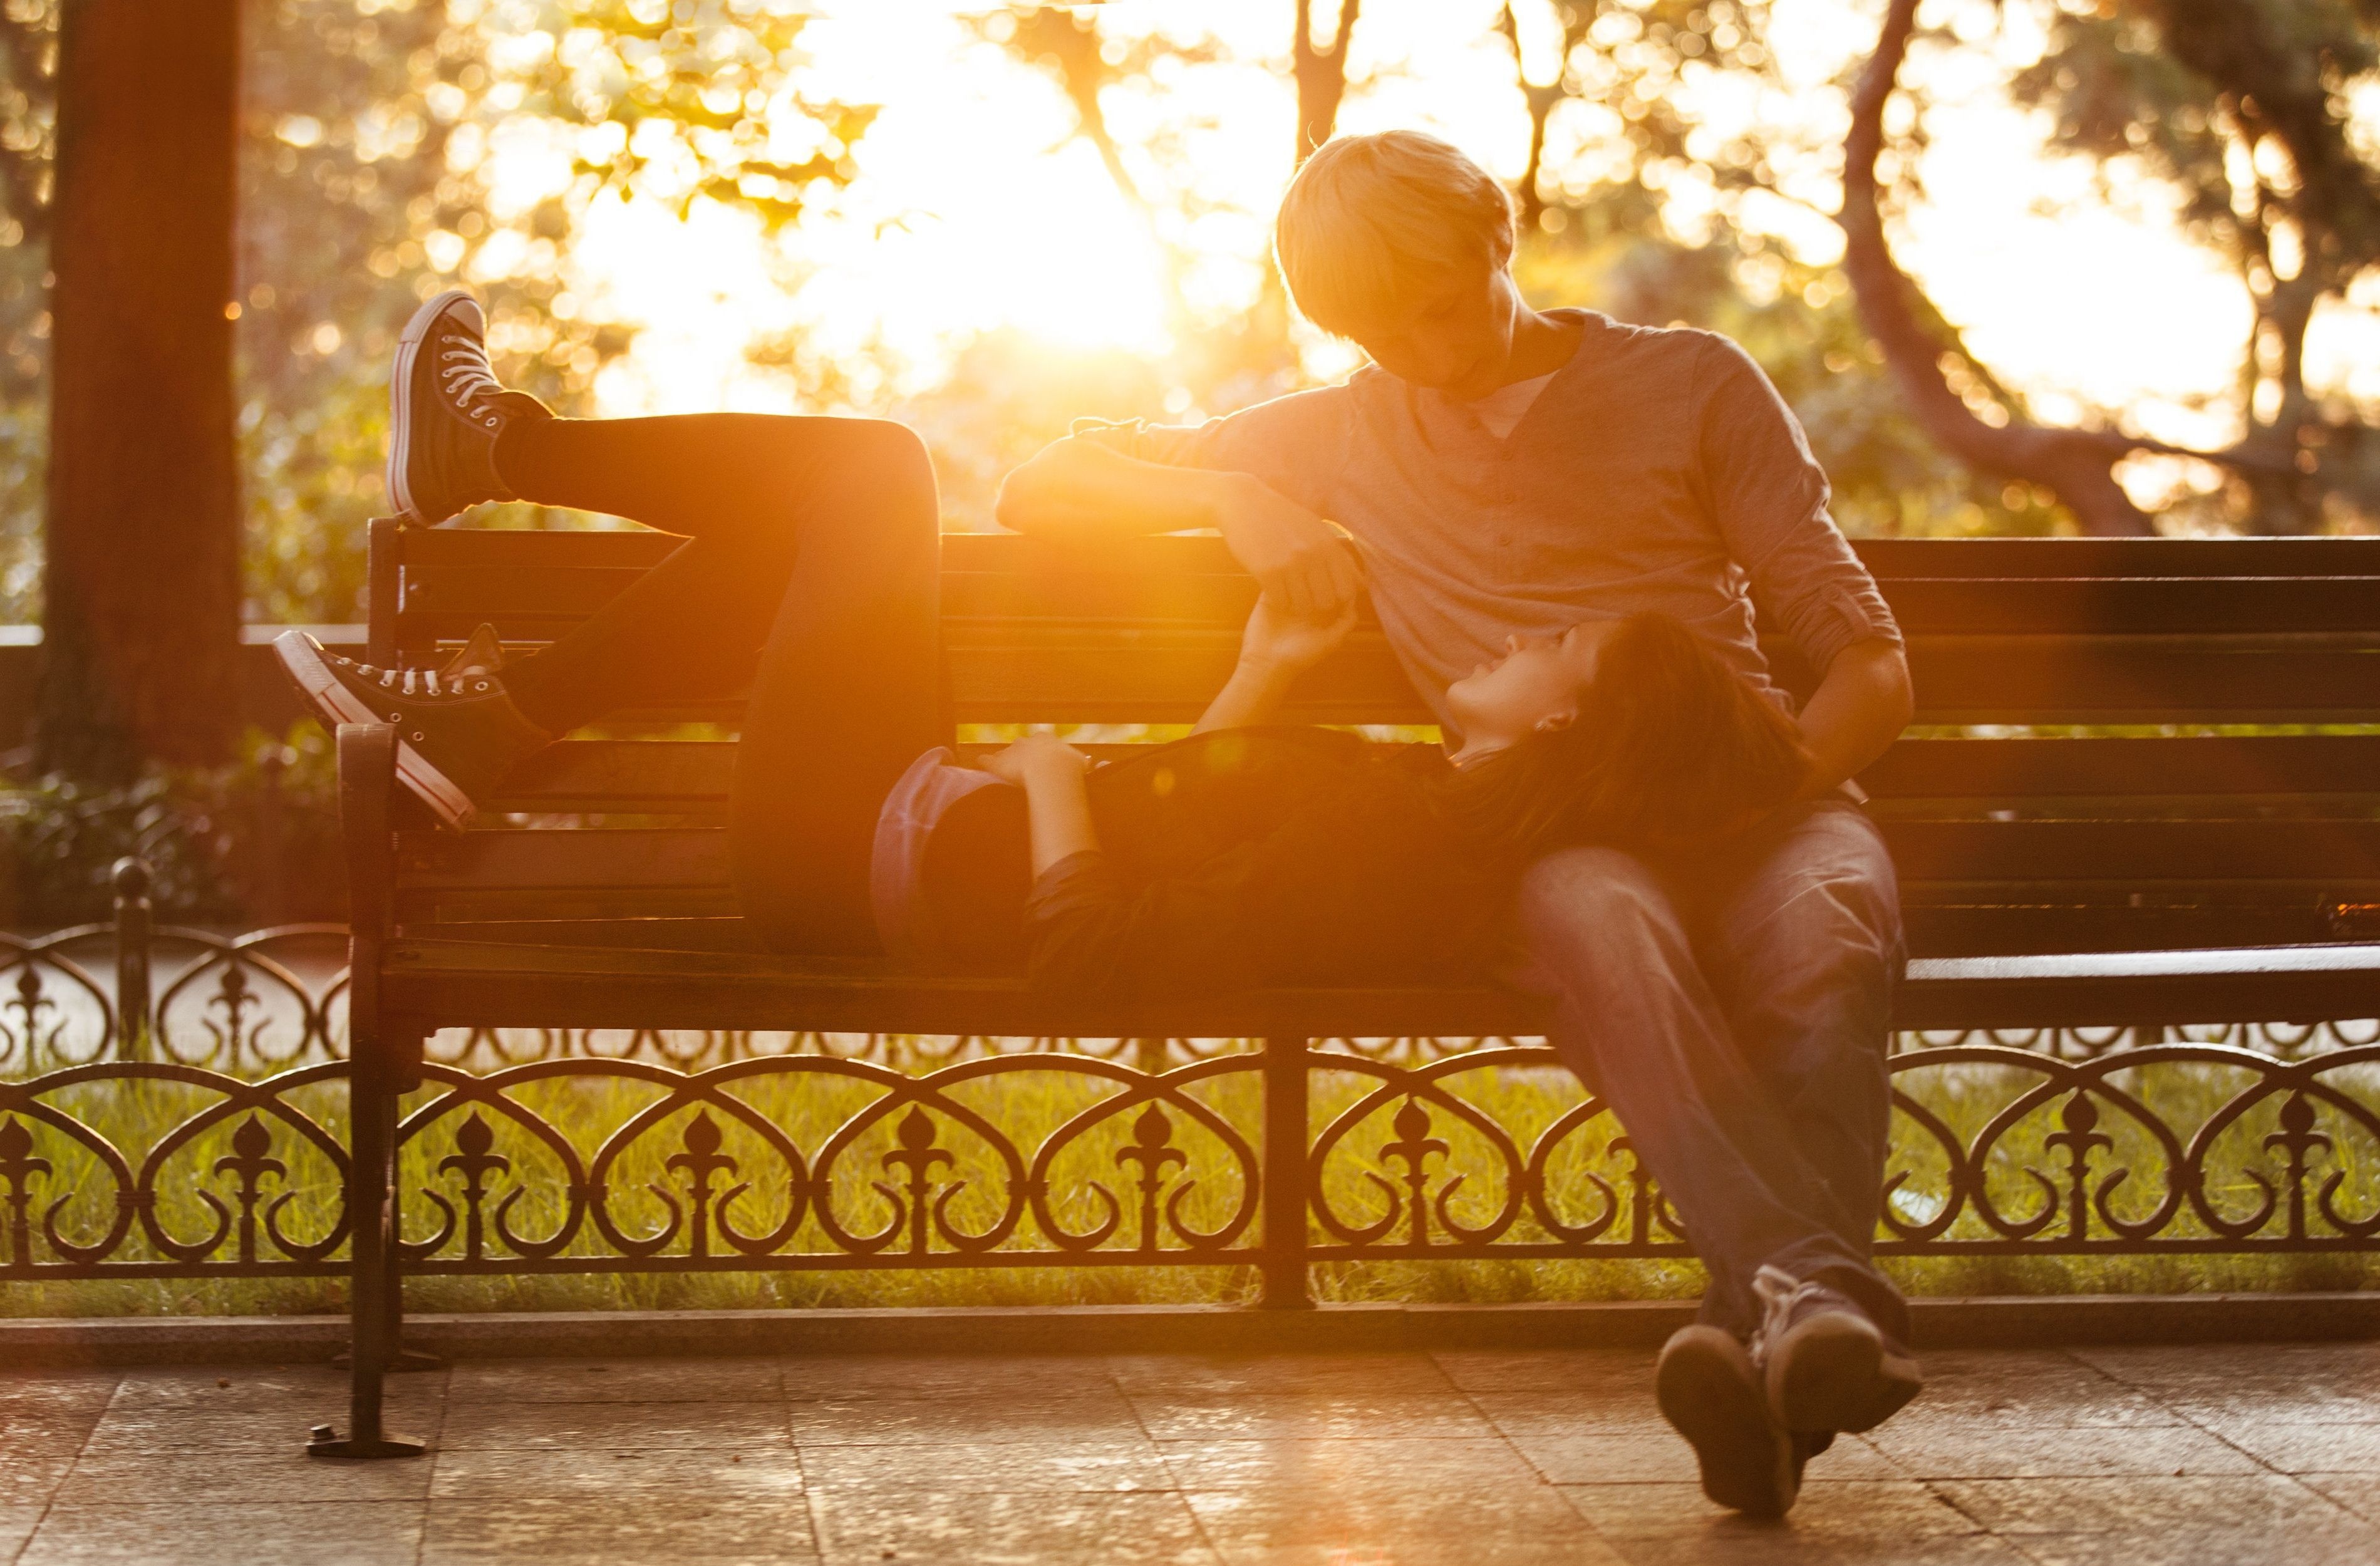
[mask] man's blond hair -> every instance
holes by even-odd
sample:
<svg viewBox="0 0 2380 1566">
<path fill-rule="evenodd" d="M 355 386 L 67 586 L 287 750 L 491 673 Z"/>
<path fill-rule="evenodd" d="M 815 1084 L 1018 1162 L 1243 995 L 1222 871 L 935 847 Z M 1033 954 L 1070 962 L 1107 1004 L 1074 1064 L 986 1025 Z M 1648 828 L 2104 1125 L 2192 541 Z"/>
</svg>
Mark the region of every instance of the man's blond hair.
<svg viewBox="0 0 2380 1566">
<path fill-rule="evenodd" d="M 1316 152 L 1294 178 L 1281 203 L 1275 225 L 1275 253 L 1296 306 L 1318 326 L 1342 337 L 1394 321 L 1439 283 L 1480 267 L 1500 269 L 1509 263 L 1514 242 L 1512 206 L 1501 184 L 1451 144 L 1415 130 L 1335 138 Z"/>
</svg>

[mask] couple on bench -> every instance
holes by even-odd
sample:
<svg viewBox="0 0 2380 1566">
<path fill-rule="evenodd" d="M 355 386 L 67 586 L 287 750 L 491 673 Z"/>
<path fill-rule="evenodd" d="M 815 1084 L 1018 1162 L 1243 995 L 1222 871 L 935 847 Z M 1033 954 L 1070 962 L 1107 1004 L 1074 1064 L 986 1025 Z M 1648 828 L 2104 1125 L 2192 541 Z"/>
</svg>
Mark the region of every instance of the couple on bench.
<svg viewBox="0 0 2380 1566">
<path fill-rule="evenodd" d="M 523 757 L 609 710 L 751 686 L 730 804 L 731 858 L 741 904 L 760 938 L 783 951 L 872 955 L 938 971 L 1014 971 L 1063 992 L 1124 994 L 1495 975 L 1551 998 L 1561 1055 L 1613 1108 L 1711 1274 L 1699 1321 L 1670 1340 L 1656 1373 L 1660 1410 L 1697 1451 L 1706 1492 L 1724 1507 L 1779 1516 L 1835 1433 L 1873 1428 L 1919 1390 L 1903 1299 L 1870 1263 L 1887 1143 L 1888 997 L 1903 963 L 1895 870 L 1847 784 L 1905 725 L 1912 699 L 1896 625 L 1828 511 L 1828 487 L 1791 415 L 1753 361 L 1722 336 L 1526 306 L 1509 274 L 1514 228 L 1503 188 L 1445 142 L 1402 131 L 1333 140 L 1300 171 L 1278 214 L 1276 256 L 1300 310 L 1371 357 L 1347 383 L 1286 396 L 1194 428 L 1098 424 L 1049 446 L 1005 480 L 999 517 L 1016 531 L 1065 540 L 1214 527 L 1261 587 L 1235 672 L 1189 738 L 1100 768 L 1058 739 L 1026 738 L 970 769 L 954 759 L 939 649 L 937 492 L 928 455 L 909 430 L 885 421 L 729 415 L 568 421 L 493 376 L 478 304 L 460 292 L 430 300 L 403 334 L 395 370 L 390 492 L 407 521 L 431 526 L 484 501 L 516 499 L 624 516 L 688 540 L 591 618 L 542 650 L 507 660 L 487 628 L 440 671 L 373 670 L 289 632 L 280 655 L 322 720 L 394 725 L 400 780 L 453 826 Z M 1448 742 L 1390 748 L 1340 732 L 1269 725 L 1291 683 L 1345 637 L 1363 592 Z M 1754 601 L 1824 677 L 1800 710 L 1771 684 L 1755 634 Z"/>
</svg>

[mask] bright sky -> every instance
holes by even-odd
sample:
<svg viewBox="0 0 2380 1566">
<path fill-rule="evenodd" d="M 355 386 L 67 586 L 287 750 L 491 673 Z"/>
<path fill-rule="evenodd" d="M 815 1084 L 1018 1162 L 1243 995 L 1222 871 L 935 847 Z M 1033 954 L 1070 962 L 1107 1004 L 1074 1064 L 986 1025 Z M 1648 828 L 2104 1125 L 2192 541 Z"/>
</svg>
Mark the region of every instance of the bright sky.
<svg viewBox="0 0 2380 1566">
<path fill-rule="evenodd" d="M 863 178 L 773 248 L 746 216 L 702 207 L 683 225 L 655 204 L 612 206 L 592 213 L 572 260 L 575 291 L 609 313 L 644 324 L 635 350 L 598 382 L 606 412 L 789 407 L 786 384 L 744 361 L 748 339 L 790 329 L 820 351 L 880 344 L 905 367 L 896 393 L 922 389 L 972 334 L 1006 325 L 1062 346 L 1167 347 L 1158 248 L 1111 181 L 1052 80 L 969 34 L 947 0 L 821 0 L 822 18 L 807 32 L 821 92 L 884 105 L 857 155 Z M 2121 407 L 2149 433 L 2193 443 L 2228 439 L 2249 303 L 2237 279 L 2159 220 L 2163 193 L 2135 181 L 2110 204 L 2093 193 L 2091 166 L 2045 151 L 2043 125 L 2010 105 L 1998 84 L 2040 48 L 2039 16 L 2024 0 L 1931 0 L 1924 19 L 1960 40 L 1912 63 L 1937 100 L 1923 177 L 1932 199 L 1911 214 L 1899 251 L 1983 358 L 2053 419 Z M 1132 156 L 1151 134 L 1176 135 L 1181 152 L 1156 179 L 1186 181 L 1210 211 L 1194 228 L 1193 301 L 1241 300 L 1256 288 L 1270 211 L 1289 176 L 1293 92 L 1284 71 L 1257 65 L 1181 69 L 1156 88 L 1112 91 L 1108 114 Z M 1509 176 L 1523 166 L 1527 126 L 1490 0 L 1372 0 L 1362 12 L 1342 129 L 1428 126 Z M 1779 0 L 1770 36 L 1795 90 L 1770 103 L 1711 100 L 1709 113 L 1770 127 L 1778 137 L 1832 152 L 1843 110 L 1828 81 L 1874 42 L 1874 7 L 1861 0 Z M 1115 24 L 1206 30 L 1243 60 L 1285 58 L 1291 0 L 1111 0 Z M 2355 304 L 2318 321 L 2308 346 L 2313 377 L 2380 401 L 2380 282 Z M 497 149 L 498 205 L 528 204 L 567 174 L 566 148 L 527 139 Z M 1781 200 L 1761 209 L 1802 255 L 1823 263 L 1840 252 L 1831 224 Z M 1834 204 L 1832 179 L 1814 164 L 1791 192 L 1823 211 Z M 1515 0 L 1533 50 L 1551 0 Z M 2380 136 L 2380 88 L 2361 94 L 2362 117 Z M 1594 126 L 1581 120 L 1567 143 L 1591 161 Z"/>
</svg>

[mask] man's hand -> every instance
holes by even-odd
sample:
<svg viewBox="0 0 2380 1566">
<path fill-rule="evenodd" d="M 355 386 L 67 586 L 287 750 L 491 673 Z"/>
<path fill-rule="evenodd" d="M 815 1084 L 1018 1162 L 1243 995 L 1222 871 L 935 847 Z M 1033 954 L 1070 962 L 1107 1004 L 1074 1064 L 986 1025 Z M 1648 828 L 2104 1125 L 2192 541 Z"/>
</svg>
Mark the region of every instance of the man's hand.
<svg viewBox="0 0 2380 1566">
<path fill-rule="evenodd" d="M 1329 624 L 1349 611 L 1364 587 L 1361 570 L 1350 544 L 1321 517 L 1250 476 L 1220 475 L 1225 480 L 1213 518 L 1236 560 L 1255 577 L 1264 595 L 1293 619 Z"/>
<path fill-rule="evenodd" d="M 1240 658 L 1241 667 L 1271 670 L 1293 676 L 1321 662 L 1342 643 L 1357 620 L 1354 602 L 1351 601 L 1334 616 L 1327 620 L 1299 619 L 1290 614 L 1269 593 L 1260 596 L 1244 631 Z"/>
</svg>

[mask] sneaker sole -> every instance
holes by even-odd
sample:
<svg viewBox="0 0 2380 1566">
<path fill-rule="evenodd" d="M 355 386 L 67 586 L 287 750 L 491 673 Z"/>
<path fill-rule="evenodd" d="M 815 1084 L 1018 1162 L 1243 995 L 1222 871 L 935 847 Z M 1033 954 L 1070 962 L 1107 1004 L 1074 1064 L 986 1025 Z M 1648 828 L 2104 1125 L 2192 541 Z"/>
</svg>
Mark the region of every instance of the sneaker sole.
<svg viewBox="0 0 2380 1566">
<path fill-rule="evenodd" d="M 1912 1399 L 1923 1385 L 1914 1363 L 1889 1351 L 1872 1324 L 1842 1313 L 1828 1313 L 1811 1319 L 1790 1334 L 1770 1352 L 1766 1388 L 1777 1418 L 1791 1431 L 1805 1434 L 1826 1431 L 1863 1432 L 1877 1426 Z"/>
<path fill-rule="evenodd" d="M 392 728 L 385 716 L 373 710 L 341 682 L 324 662 L 319 646 L 300 631 L 285 632 L 273 644 L 277 657 L 318 720 L 334 732 L 344 722 Z M 427 805 L 443 826 L 458 831 L 467 829 L 478 811 L 468 794 L 399 736 L 395 747 L 395 771 L 398 781 Z"/>
<path fill-rule="evenodd" d="M 409 410 L 411 379 L 420 347 L 432 322 L 456 301 L 478 302 L 467 290 L 446 290 L 425 302 L 409 320 L 400 334 L 393 360 L 390 382 L 391 417 L 390 455 L 386 470 L 387 489 L 402 521 L 412 526 L 433 527 L 450 518 L 429 518 L 417 506 L 404 475 L 409 463 Z"/>
<path fill-rule="evenodd" d="M 1674 1340 L 1658 1361 L 1656 1400 L 1662 1415 L 1696 1451 L 1704 1492 L 1713 1502 L 1756 1518 L 1776 1519 L 1790 1511 L 1799 1487 L 1793 1473 L 1791 1443 L 1772 1429 L 1767 1403 L 1755 1378 L 1749 1378 L 1720 1351 L 1700 1351 Z"/>
</svg>

